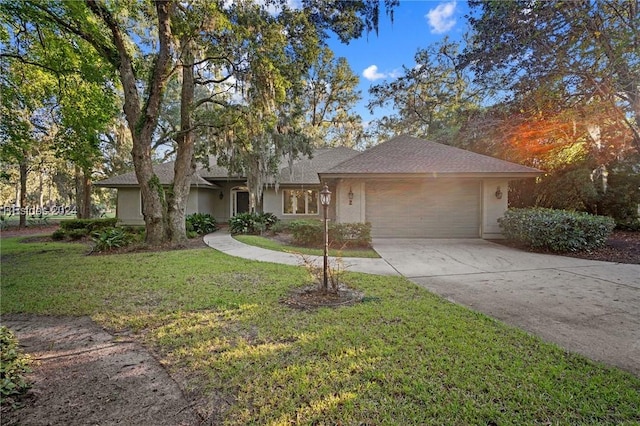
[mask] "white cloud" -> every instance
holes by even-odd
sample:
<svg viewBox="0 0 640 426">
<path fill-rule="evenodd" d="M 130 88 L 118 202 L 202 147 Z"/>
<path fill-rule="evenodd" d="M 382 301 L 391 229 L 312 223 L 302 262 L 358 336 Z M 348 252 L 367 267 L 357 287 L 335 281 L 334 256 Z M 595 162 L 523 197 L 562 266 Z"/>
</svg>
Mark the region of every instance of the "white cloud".
<svg viewBox="0 0 640 426">
<path fill-rule="evenodd" d="M 396 78 L 400 76 L 401 72 L 397 69 L 387 73 L 383 73 L 378 71 L 378 66 L 374 64 L 366 68 L 361 74 L 368 80 L 373 81 L 390 77 L 391 78 Z"/>
<path fill-rule="evenodd" d="M 431 29 L 431 32 L 437 34 L 442 34 L 450 30 L 454 26 L 456 22 L 453 16 L 456 8 L 456 0 L 440 4 L 435 8 L 430 10 L 425 16 Z"/>
</svg>

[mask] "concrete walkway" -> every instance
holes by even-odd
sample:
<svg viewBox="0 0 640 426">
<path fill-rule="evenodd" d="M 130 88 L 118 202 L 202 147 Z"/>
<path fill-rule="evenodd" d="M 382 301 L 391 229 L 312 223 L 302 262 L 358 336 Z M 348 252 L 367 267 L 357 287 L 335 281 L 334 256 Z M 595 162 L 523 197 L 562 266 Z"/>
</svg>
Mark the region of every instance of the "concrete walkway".
<svg viewBox="0 0 640 426">
<path fill-rule="evenodd" d="M 479 239 L 375 239 L 372 244 L 382 259 L 366 259 L 344 258 L 349 271 L 386 275 L 402 275 L 419 285 L 451 301 L 481 312 L 537 335 L 566 349 L 626 370 L 640 376 L 640 265 L 621 264 L 526 252 Z M 205 236 L 205 241 L 209 246 L 233 256 L 270 262 L 301 265 L 300 258 L 295 255 L 257 248 L 240 243 L 223 231 Z M 315 257 L 315 262 L 322 262 L 322 257 Z"/>
<path fill-rule="evenodd" d="M 219 231 L 204 236 L 204 242 L 210 247 L 232 256 L 260 261 L 300 266 L 303 264 L 301 256 L 289 253 L 270 250 L 248 245 L 235 240 L 227 231 Z M 349 271 L 367 273 L 381 275 L 400 275 L 391 265 L 381 258 L 343 258 L 344 265 L 345 269 Z M 312 261 L 321 266 L 323 261 L 323 256 L 306 256 Z M 335 264 L 336 258 L 330 256 L 329 261 L 331 265 Z"/>
</svg>

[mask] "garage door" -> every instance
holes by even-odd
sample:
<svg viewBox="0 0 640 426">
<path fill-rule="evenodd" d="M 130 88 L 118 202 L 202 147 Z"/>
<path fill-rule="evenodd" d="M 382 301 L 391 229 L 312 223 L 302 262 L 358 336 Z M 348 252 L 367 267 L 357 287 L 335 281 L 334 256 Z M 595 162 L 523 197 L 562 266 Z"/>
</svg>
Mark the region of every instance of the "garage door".
<svg viewBox="0 0 640 426">
<path fill-rule="evenodd" d="M 480 221 L 480 181 L 459 181 L 449 180 L 427 181 L 422 180 L 411 182 L 366 182 L 366 220 L 372 224 L 372 237 L 469 238 L 479 237 Z"/>
</svg>

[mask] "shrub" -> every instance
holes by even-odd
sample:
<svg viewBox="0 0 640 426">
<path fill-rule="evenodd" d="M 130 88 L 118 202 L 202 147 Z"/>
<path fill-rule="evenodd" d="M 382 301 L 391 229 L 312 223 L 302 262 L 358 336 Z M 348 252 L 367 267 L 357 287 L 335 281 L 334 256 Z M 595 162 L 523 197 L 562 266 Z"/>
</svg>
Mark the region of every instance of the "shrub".
<svg viewBox="0 0 640 426">
<path fill-rule="evenodd" d="M 323 222 L 318 220 L 310 220 L 303 219 L 299 220 L 296 220 L 289 222 L 288 227 L 292 234 L 294 244 L 304 246 L 318 246 L 323 244 L 324 240 L 324 231 Z"/>
<path fill-rule="evenodd" d="M 331 222 L 328 227 L 329 233 L 329 245 L 333 247 L 368 247 L 371 243 L 371 225 L 368 223 L 335 223 Z M 322 221 L 316 220 L 296 220 L 289 223 L 288 227 L 292 234 L 293 243 L 304 246 L 320 246 L 324 244 L 324 226 Z"/>
<path fill-rule="evenodd" d="M 79 240 L 89 235 L 89 231 L 88 230 L 83 228 L 78 228 L 80 229 L 73 229 L 65 233 L 71 240 Z"/>
<path fill-rule="evenodd" d="M 144 236 L 146 232 L 146 230 L 145 226 L 127 225 L 119 227 L 122 229 L 126 232 L 135 236 Z"/>
<path fill-rule="evenodd" d="M 522 243 L 532 248 L 545 249 L 556 252 L 570 252 L 590 250 L 603 246 L 615 226 L 614 220 L 610 217 L 590 215 L 586 213 L 540 208 L 532 208 L 528 209 L 509 209 L 502 218 L 497 219 L 505 238 Z"/>
<path fill-rule="evenodd" d="M 329 227 L 329 240 L 331 245 L 339 246 L 360 247 L 369 247 L 371 244 L 371 223 L 332 223 Z"/>
<path fill-rule="evenodd" d="M 56 229 L 52 234 L 51 238 L 56 241 L 63 240 L 67 237 L 66 232 L 62 229 Z"/>
<path fill-rule="evenodd" d="M 133 235 L 120 228 L 108 228 L 98 232 L 94 233 L 95 251 L 107 251 L 125 247 L 131 244 L 135 239 Z"/>
<path fill-rule="evenodd" d="M 115 227 L 117 222 L 117 218 L 102 218 L 98 219 L 69 219 L 60 221 L 60 228 L 66 231 L 70 231 L 76 229 L 86 229 L 88 233 L 92 233 L 99 230 L 107 228 L 111 228 Z"/>
<path fill-rule="evenodd" d="M 229 221 L 229 226 L 231 234 L 260 234 L 271 229 L 275 225 L 278 223 L 278 219 L 273 213 L 240 213 L 233 217 Z"/>
<path fill-rule="evenodd" d="M 257 215 L 257 222 L 264 225 L 264 227 L 263 231 L 267 231 L 272 230 L 274 226 L 278 223 L 279 223 L 279 220 L 275 214 L 267 212 L 263 213 L 261 213 Z"/>
<path fill-rule="evenodd" d="M 207 213 L 194 213 L 186 217 L 186 225 L 187 233 L 194 232 L 198 235 L 204 235 L 213 232 L 217 229 L 216 219 L 211 215 Z"/>
<path fill-rule="evenodd" d="M 631 219 L 624 221 L 617 221 L 616 224 L 616 229 L 623 231 L 625 231 L 640 232 L 640 218 L 635 218 L 637 219 Z"/>
<path fill-rule="evenodd" d="M 17 339 L 11 330 L 4 326 L 0 326 L 0 402 L 3 404 L 10 398 L 18 395 L 24 392 L 29 388 L 29 384 L 24 375 L 30 371 L 28 365 L 30 362 L 30 358 L 22 353 L 18 346 Z"/>
</svg>

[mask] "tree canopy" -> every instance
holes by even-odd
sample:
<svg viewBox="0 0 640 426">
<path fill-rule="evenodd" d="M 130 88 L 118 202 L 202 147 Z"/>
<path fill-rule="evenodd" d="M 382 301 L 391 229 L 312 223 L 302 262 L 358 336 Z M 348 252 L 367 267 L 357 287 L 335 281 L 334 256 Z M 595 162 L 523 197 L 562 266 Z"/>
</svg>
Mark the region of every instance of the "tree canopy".
<svg viewBox="0 0 640 426">
<path fill-rule="evenodd" d="M 122 95 L 125 118 L 132 136 L 132 154 L 136 175 L 141 187 L 147 242 L 153 245 L 167 241 L 180 242 L 184 237 L 184 214 L 191 175 L 194 169 L 195 131 L 214 128 L 218 137 L 215 149 L 226 149 L 244 156 L 244 168 L 250 171 L 255 167 L 255 152 L 276 153 L 273 143 L 297 134 L 296 127 L 301 111 L 288 100 L 287 94 L 301 93 L 303 77 L 314 61 L 330 31 L 345 42 L 377 28 L 381 7 L 391 15 L 398 0 L 363 0 L 344 2 L 329 2 L 318 0 L 304 0 L 299 8 L 291 8 L 285 0 L 261 3 L 246 1 L 225 2 L 160 0 L 141 2 L 108 2 L 100 0 L 78 1 L 27 1 L 2 5 L 2 14 L 41 34 L 41 29 L 57 34 L 62 44 L 80 47 L 109 65 L 117 78 Z M 173 128 L 172 138 L 176 144 L 175 181 L 167 193 L 153 172 L 152 146 L 156 137 L 165 92 L 172 77 L 179 75 L 175 80 L 180 89 L 180 125 Z M 15 52 L 3 56 L 42 66 L 25 51 L 18 52 L 25 34 L 17 30 L 6 39 Z M 194 120 L 199 107 L 209 115 L 209 123 Z M 299 137 L 295 136 L 283 144 L 290 147 Z M 87 73 L 83 68 L 75 71 L 84 78 Z M 255 147 L 266 142 L 269 146 Z"/>
</svg>

